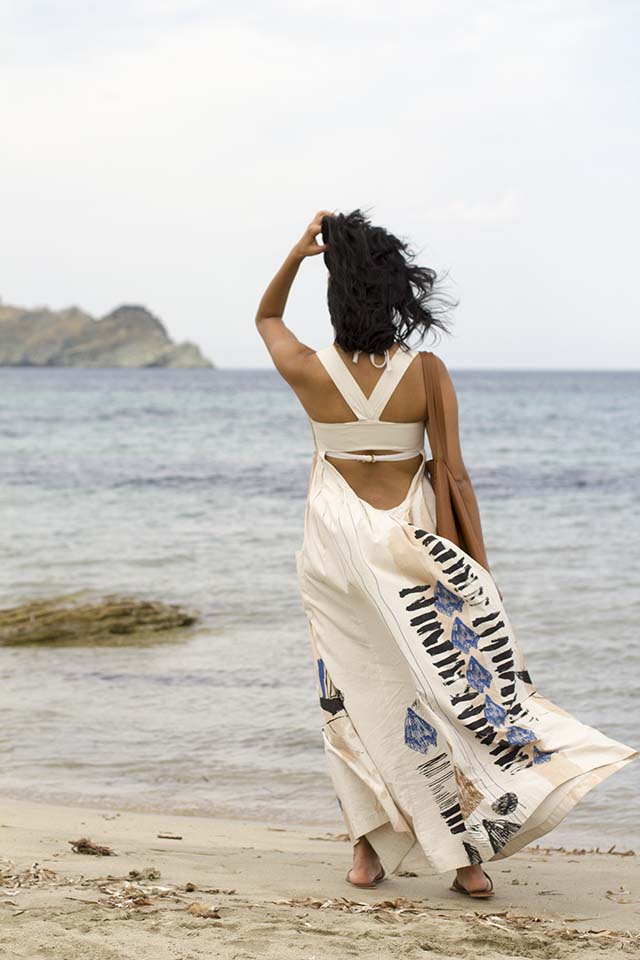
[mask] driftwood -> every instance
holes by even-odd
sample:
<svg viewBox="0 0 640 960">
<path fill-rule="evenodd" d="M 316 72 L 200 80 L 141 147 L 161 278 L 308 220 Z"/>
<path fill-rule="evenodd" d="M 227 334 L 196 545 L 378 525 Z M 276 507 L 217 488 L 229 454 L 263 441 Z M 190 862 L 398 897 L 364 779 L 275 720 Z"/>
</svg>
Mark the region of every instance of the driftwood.
<svg viewBox="0 0 640 960">
<path fill-rule="evenodd" d="M 105 644 L 109 645 L 157 640 L 160 633 L 187 627 L 197 622 L 198 616 L 177 605 L 131 597 L 110 595 L 96 599 L 87 599 L 76 594 L 29 602 L 19 606 L 0 610 L 0 646 L 32 644 L 83 645 Z"/>
</svg>

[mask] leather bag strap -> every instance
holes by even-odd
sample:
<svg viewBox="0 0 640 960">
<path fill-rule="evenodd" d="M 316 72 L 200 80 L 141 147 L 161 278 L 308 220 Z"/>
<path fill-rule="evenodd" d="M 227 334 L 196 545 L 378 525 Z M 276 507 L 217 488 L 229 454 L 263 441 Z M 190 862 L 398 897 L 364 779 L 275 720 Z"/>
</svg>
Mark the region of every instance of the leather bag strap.
<svg viewBox="0 0 640 960">
<path fill-rule="evenodd" d="M 480 537 L 471 520 L 460 488 L 448 465 L 444 403 L 435 355 L 431 352 L 420 351 L 427 407 L 426 429 L 432 456 L 425 464 L 434 490 L 436 502 L 436 533 L 460 547 L 471 557 L 486 568 L 486 557 Z"/>
</svg>

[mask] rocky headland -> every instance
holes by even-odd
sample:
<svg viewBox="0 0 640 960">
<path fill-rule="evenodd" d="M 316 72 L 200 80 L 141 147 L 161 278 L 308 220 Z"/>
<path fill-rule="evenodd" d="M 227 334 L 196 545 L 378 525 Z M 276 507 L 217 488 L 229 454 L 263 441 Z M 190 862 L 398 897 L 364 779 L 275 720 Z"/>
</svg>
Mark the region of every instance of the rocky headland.
<svg viewBox="0 0 640 960">
<path fill-rule="evenodd" d="M 173 343 L 162 322 L 144 307 L 137 305 L 122 305 L 98 320 L 75 306 L 57 311 L 44 307 L 28 309 L 0 303 L 0 366 L 113 367 L 174 367 L 189 368 L 214 366 L 192 342 Z"/>
</svg>

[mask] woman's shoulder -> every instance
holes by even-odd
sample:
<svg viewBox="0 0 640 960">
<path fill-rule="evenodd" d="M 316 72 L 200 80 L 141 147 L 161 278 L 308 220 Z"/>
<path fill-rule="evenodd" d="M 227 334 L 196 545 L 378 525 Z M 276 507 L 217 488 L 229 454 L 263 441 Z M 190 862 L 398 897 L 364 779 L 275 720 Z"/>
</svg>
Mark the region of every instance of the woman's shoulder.
<svg viewBox="0 0 640 960">
<path fill-rule="evenodd" d="M 439 355 L 432 351 L 426 350 L 420 350 L 418 352 L 420 356 L 424 358 L 424 362 L 432 369 L 436 372 L 447 372 L 447 368 L 445 363 Z"/>
</svg>

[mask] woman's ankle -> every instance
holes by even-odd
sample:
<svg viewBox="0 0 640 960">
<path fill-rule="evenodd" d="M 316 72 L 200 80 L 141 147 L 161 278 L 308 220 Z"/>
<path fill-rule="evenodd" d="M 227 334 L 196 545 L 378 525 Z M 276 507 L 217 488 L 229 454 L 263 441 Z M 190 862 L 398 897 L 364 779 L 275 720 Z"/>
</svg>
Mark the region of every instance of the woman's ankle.
<svg viewBox="0 0 640 960">
<path fill-rule="evenodd" d="M 378 855 L 365 836 L 361 837 L 354 843 L 353 848 L 354 860 L 361 860 L 370 861 L 378 859 Z"/>
</svg>

